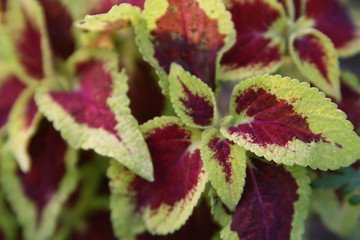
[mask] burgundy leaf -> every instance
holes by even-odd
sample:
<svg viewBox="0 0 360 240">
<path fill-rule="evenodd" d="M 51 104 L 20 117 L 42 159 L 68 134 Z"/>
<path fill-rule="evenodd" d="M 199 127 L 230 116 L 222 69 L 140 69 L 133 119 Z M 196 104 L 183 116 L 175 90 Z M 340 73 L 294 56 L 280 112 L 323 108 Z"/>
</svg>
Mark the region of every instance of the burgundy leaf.
<svg viewBox="0 0 360 240">
<path fill-rule="evenodd" d="M 65 59 L 71 55 L 75 48 L 75 44 L 74 40 L 72 36 L 71 29 L 73 22 L 73 20 L 68 9 L 64 6 L 60 0 L 41 0 L 39 1 L 42 6 L 44 11 L 47 29 L 49 36 L 51 46 L 54 53 L 57 56 Z"/>
<path fill-rule="evenodd" d="M 153 209 L 159 208 L 162 204 L 166 204 L 172 206 L 177 202 L 185 198 L 189 193 L 198 183 L 199 175 L 203 173 L 203 167 L 199 149 L 189 153 L 188 149 L 192 142 L 192 133 L 188 130 L 182 128 L 178 125 L 174 124 L 170 124 L 161 128 L 157 128 L 146 136 L 146 140 L 153 160 L 155 182 L 149 182 L 138 176 L 132 184 L 130 188 L 139 193 L 136 196 L 137 207 L 141 208 L 147 206 Z"/>
<path fill-rule="evenodd" d="M 48 202 L 51 201 L 53 194 L 58 190 L 59 184 L 65 173 L 65 165 L 64 160 L 67 147 L 66 143 L 61 137 L 59 133 L 55 130 L 50 122 L 43 120 L 34 136 L 31 140 L 29 146 L 29 152 L 32 162 L 32 166 L 29 172 L 24 173 L 18 169 L 18 174 L 22 182 L 25 193 L 35 204 L 38 211 L 38 215 L 40 215 L 43 209 Z"/>
<path fill-rule="evenodd" d="M 299 198 L 297 192 L 298 186 L 292 175 L 281 166 L 264 162 L 260 160 L 252 159 L 252 166 L 248 166 L 245 189 L 238 206 L 232 218 L 230 229 L 238 234 L 239 239 L 254 240 L 286 240 L 290 239 L 291 226 L 293 215 L 295 211 L 294 204 Z"/>
<path fill-rule="evenodd" d="M 230 50 L 224 54 L 221 62 L 222 66 L 226 68 L 226 71 L 234 70 L 240 68 L 249 68 L 251 69 L 260 66 L 257 68 L 265 68 L 271 66 L 272 64 L 280 62 L 282 55 L 282 50 L 280 46 L 272 43 L 272 38 L 264 35 L 271 30 L 273 24 L 284 17 L 279 8 L 268 2 L 263 0 L 245 1 L 240 1 L 230 0 L 227 8 L 231 13 L 237 34 L 236 42 Z"/>
<path fill-rule="evenodd" d="M 342 80 L 341 85 L 342 101 L 338 104 L 339 108 L 344 111 L 347 115 L 349 121 L 351 121 L 358 135 L 360 135 L 360 93 L 354 89 L 348 84 Z"/>
<path fill-rule="evenodd" d="M 335 48 L 340 49 L 345 47 L 352 41 L 356 38 L 356 29 L 355 25 L 350 17 L 349 13 L 343 4 L 341 4 L 339 0 L 308 0 L 306 4 L 306 16 L 311 19 L 315 20 L 315 28 L 322 32 L 331 39 L 335 46 Z"/>
<path fill-rule="evenodd" d="M 323 48 L 323 44 L 316 36 L 308 34 L 299 38 L 294 41 L 294 47 L 302 61 L 315 65 L 317 69 L 328 83 L 331 84 L 330 76 L 329 75 L 328 62 L 328 58 L 327 53 L 324 47 Z"/>
<path fill-rule="evenodd" d="M 149 64 L 142 60 L 136 60 L 136 66 L 137 66 L 136 70 L 129 74 L 129 88 L 128 95 L 130 99 L 130 107 L 133 116 L 137 119 L 140 124 L 145 122 L 157 116 L 161 115 L 164 108 L 165 100 L 158 85 L 157 80 L 154 73 L 152 68 Z"/>
<path fill-rule="evenodd" d="M 75 240 L 116 240 L 112 228 L 110 214 L 108 211 L 102 210 L 98 210 L 90 213 L 88 215 L 85 220 L 85 227 L 79 229 L 73 233 L 70 239 Z"/>
<path fill-rule="evenodd" d="M 225 35 L 221 34 L 218 29 L 218 21 L 214 19 L 210 19 L 200 7 L 198 2 L 193 0 L 178 1 L 176 0 L 169 0 L 169 6 L 164 15 L 157 20 L 155 29 L 151 31 L 152 39 L 155 51 L 155 57 L 158 61 L 161 67 L 163 67 L 168 74 L 171 62 L 175 62 L 182 66 L 183 68 L 199 78 L 213 89 L 215 88 L 215 66 L 217 54 L 224 45 L 224 41 Z"/>
<path fill-rule="evenodd" d="M 228 129 L 229 133 L 237 133 L 245 136 L 249 136 L 250 141 L 265 147 L 270 144 L 276 144 L 284 147 L 289 142 L 295 138 L 307 143 L 313 142 L 326 141 L 321 135 L 313 133 L 310 129 L 306 118 L 295 112 L 293 106 L 284 100 L 278 100 L 276 96 L 261 88 L 255 90 L 251 87 L 242 94 L 237 96 L 236 101 L 236 108 L 235 110 L 238 114 L 246 110 L 246 115 L 253 118 L 252 122 L 237 125 Z"/>
<path fill-rule="evenodd" d="M 39 80 L 43 79 L 44 75 L 43 63 L 42 48 L 41 43 L 42 45 L 41 33 L 39 28 L 31 20 L 26 12 L 24 10 L 25 22 L 25 27 L 22 31 L 18 40 L 16 44 L 17 49 L 19 58 L 23 66 L 28 74 L 32 77 Z"/>
<path fill-rule="evenodd" d="M 90 127 L 96 129 L 101 128 L 111 133 L 117 138 L 121 140 L 115 129 L 116 124 L 115 115 L 110 109 L 107 104 L 107 100 L 112 93 L 112 77 L 110 73 L 105 70 L 104 62 L 92 59 L 79 63 L 76 67 L 76 73 L 80 80 L 80 89 L 74 92 L 50 92 L 51 96 L 55 102 L 59 104 L 80 124 L 86 124 Z"/>
<path fill-rule="evenodd" d="M 25 88 L 25 86 L 15 75 L 11 75 L 4 79 L 0 85 L 0 128 L 4 126 L 7 122 L 9 113 L 13 105 L 20 94 Z"/>
</svg>

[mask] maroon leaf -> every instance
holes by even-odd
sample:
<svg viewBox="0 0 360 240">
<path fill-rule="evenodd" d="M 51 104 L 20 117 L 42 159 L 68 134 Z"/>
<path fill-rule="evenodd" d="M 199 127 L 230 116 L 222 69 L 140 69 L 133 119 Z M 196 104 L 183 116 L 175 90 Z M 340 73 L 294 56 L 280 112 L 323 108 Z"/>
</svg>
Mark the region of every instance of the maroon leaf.
<svg viewBox="0 0 360 240">
<path fill-rule="evenodd" d="M 35 204 L 38 211 L 38 215 L 40 215 L 43 209 L 48 202 L 51 201 L 53 195 L 57 190 L 62 179 L 65 173 L 65 162 L 64 162 L 67 145 L 60 135 L 53 127 L 51 123 L 44 120 L 40 125 L 38 130 L 34 137 L 31 140 L 29 146 L 29 152 L 32 162 L 32 166 L 29 172 L 25 173 L 19 170 L 18 174 L 22 182 L 25 193 Z"/>
<path fill-rule="evenodd" d="M 130 99 L 130 108 L 133 116 L 137 119 L 140 124 L 145 122 L 155 117 L 156 116 L 160 116 L 164 108 L 165 102 L 164 96 L 163 96 L 159 87 L 152 68 L 149 64 L 142 60 L 136 60 L 136 67 L 137 65 L 136 71 L 131 72 L 129 75 L 129 88 L 128 95 Z"/>
<path fill-rule="evenodd" d="M 80 80 L 80 84 L 81 88 L 75 92 L 50 92 L 51 96 L 54 101 L 59 104 L 80 124 L 87 124 L 90 128 L 94 128 L 96 129 L 101 128 L 111 133 L 117 138 L 121 140 L 115 129 L 116 124 L 115 115 L 110 109 L 107 103 L 107 99 L 111 96 L 113 84 L 111 75 L 105 68 L 105 62 L 100 60 L 90 59 L 80 63 L 76 67 L 76 73 Z"/>
<path fill-rule="evenodd" d="M 356 33 L 356 28 L 354 23 L 350 17 L 349 13 L 343 4 L 341 4 L 339 0 L 308 0 L 306 4 L 306 16 L 311 19 L 315 20 L 315 28 L 322 32 L 331 39 L 337 49 L 341 49 L 347 47 L 353 40 L 357 38 Z"/>
<path fill-rule="evenodd" d="M 260 0 L 248 1 L 240 1 L 230 0 L 227 7 L 231 14 L 237 34 L 236 42 L 230 50 L 224 54 L 221 62 L 224 74 L 238 69 L 242 69 L 237 75 L 241 74 L 241 78 L 252 75 L 263 69 L 268 69 L 273 71 L 273 65 L 279 65 L 282 57 L 282 47 L 275 38 L 265 35 L 270 31 L 282 31 L 284 17 L 280 4 L 279 6 L 275 3 L 269 3 L 269 1 Z M 240 78 L 235 76 L 233 77 L 229 76 L 228 78 Z"/>
<path fill-rule="evenodd" d="M 4 79 L 0 85 L 0 94 L 1 98 L 0 103 L 0 128 L 4 126 L 7 122 L 9 113 L 13 105 L 20 94 L 25 88 L 25 86 L 15 75 L 11 75 Z"/>
<path fill-rule="evenodd" d="M 252 166 L 248 166 L 247 173 L 246 183 L 242 197 L 236 210 L 233 215 L 230 230 L 237 233 L 239 239 L 256 240 L 285 240 L 290 239 L 293 215 L 295 211 L 294 204 L 299 198 L 297 193 L 298 185 L 292 175 L 281 166 L 264 162 L 260 160 L 252 159 Z"/>
<path fill-rule="evenodd" d="M 150 232 L 158 234 L 166 234 L 171 233 L 180 228 L 191 214 L 205 186 L 206 181 L 206 177 L 200 155 L 200 151 L 197 147 L 193 146 L 193 142 L 199 139 L 200 134 L 197 130 L 187 127 L 177 117 L 161 117 L 150 121 L 141 126 L 142 131 L 151 154 L 154 170 L 154 182 L 149 182 L 140 177 L 136 177 L 130 182 L 127 188 L 130 194 L 135 197 L 133 199 L 136 211 L 142 214 L 145 224 Z"/>
<path fill-rule="evenodd" d="M 68 10 L 62 3 L 60 0 L 41 0 L 39 1 L 42 6 L 44 11 L 47 29 L 49 36 L 51 46 L 54 53 L 57 56 L 65 59 L 71 55 L 75 48 L 75 44 L 74 40 L 72 36 L 71 29 L 73 22 L 73 20 Z"/>
<path fill-rule="evenodd" d="M 209 18 L 197 1 L 191 0 L 180 1 L 174 0 L 168 0 L 169 6 L 164 15 L 159 18 L 156 22 L 156 27 L 151 31 L 152 39 L 155 51 L 155 57 L 158 61 L 160 66 L 169 74 L 171 62 L 175 62 L 182 66 L 183 68 L 199 78 L 213 89 L 215 88 L 215 65 L 217 55 L 224 45 L 225 35 L 221 34 L 218 29 L 218 20 Z"/>
<path fill-rule="evenodd" d="M 21 63 L 25 69 L 28 74 L 32 77 L 39 80 L 43 79 L 44 75 L 43 63 L 42 48 L 42 39 L 40 30 L 38 26 L 33 22 L 25 11 L 23 11 L 25 18 L 25 26 L 16 44 L 17 49 L 19 58 Z"/>
<path fill-rule="evenodd" d="M 250 88 L 242 94 L 237 96 L 236 101 L 236 106 L 235 110 L 237 115 L 246 110 L 246 116 L 253 117 L 253 120 L 249 123 L 240 124 L 229 128 L 229 133 L 240 133 L 244 135 L 250 134 L 252 142 L 265 147 L 270 144 L 276 144 L 284 147 L 287 143 L 295 138 L 307 143 L 313 142 L 326 141 L 321 135 L 313 133 L 310 129 L 306 118 L 295 112 L 293 106 L 284 100 L 280 100 L 274 95 L 261 88 L 255 90 Z"/>
<path fill-rule="evenodd" d="M 344 111 L 347 115 L 349 121 L 351 121 L 358 135 L 360 135 L 360 93 L 354 89 L 348 84 L 342 80 L 341 85 L 342 101 L 338 104 L 339 108 Z"/>
<path fill-rule="evenodd" d="M 108 211 L 102 210 L 99 210 L 89 213 L 85 220 L 85 227 L 83 226 L 79 229 L 75 231 L 74 232 L 70 238 L 70 239 L 75 240 L 116 240 L 112 228 L 110 215 Z"/>
</svg>

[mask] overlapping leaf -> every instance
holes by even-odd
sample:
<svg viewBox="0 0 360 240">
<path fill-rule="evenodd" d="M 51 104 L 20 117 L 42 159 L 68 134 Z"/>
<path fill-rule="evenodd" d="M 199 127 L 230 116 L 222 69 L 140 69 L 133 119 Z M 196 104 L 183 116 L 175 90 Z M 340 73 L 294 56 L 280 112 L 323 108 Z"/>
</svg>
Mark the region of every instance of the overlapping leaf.
<svg viewBox="0 0 360 240">
<path fill-rule="evenodd" d="M 22 171 L 29 171 L 31 163 L 30 157 L 28 151 L 28 144 L 31 138 L 35 132 L 38 124 L 41 117 L 34 99 L 34 89 L 30 87 L 24 91 L 18 98 L 12 109 L 9 119 L 9 141 L 10 147 Z"/>
<path fill-rule="evenodd" d="M 340 75 L 339 64 L 336 51 L 332 42 L 325 35 L 318 31 L 313 29 L 309 29 L 293 34 L 290 39 L 290 52 L 300 72 L 309 79 L 309 81 L 326 93 L 340 100 L 340 81 L 339 79 Z"/>
<path fill-rule="evenodd" d="M 281 65 L 284 48 L 284 41 L 280 35 L 284 29 L 286 21 L 285 14 L 282 6 L 275 0 L 257 0 L 251 1 L 235 0 L 226 1 L 227 7 L 231 14 L 235 27 L 237 33 L 236 42 L 229 51 L 227 51 L 221 61 L 221 73 L 220 78 L 226 80 L 237 80 L 259 74 L 269 73 L 275 71 Z"/>
<path fill-rule="evenodd" d="M 263 156 L 269 160 L 290 165 L 296 164 L 324 170 L 337 168 L 349 165 L 359 158 L 360 140 L 354 131 L 351 123 L 346 120 L 346 116 L 343 112 L 338 110 L 334 104 L 315 88 L 310 88 L 309 83 L 300 83 L 296 80 L 274 76 L 265 75 L 250 79 L 239 84 L 235 87 L 232 96 L 230 110 L 234 118 L 229 127 L 222 127 L 221 132 L 228 138 L 259 156 Z"/>
<path fill-rule="evenodd" d="M 309 201 L 309 193 L 310 189 L 308 186 L 309 180 L 304 169 L 297 167 L 286 167 L 267 163 L 261 160 L 252 159 L 252 165 L 248 165 L 246 183 L 243 195 L 235 211 L 232 215 L 231 222 L 221 233 L 222 238 L 231 240 L 242 239 L 292 239 L 290 240 L 300 239 L 304 230 L 304 221 L 307 214 L 307 205 Z"/>
<path fill-rule="evenodd" d="M 355 21 L 346 7 L 341 1 L 337 0 L 306 0 L 305 14 L 306 18 L 312 20 L 314 28 L 320 31 L 330 38 L 341 57 L 342 56 L 346 56 L 354 54 L 360 51 L 360 34 L 359 27 L 355 25 Z"/>
<path fill-rule="evenodd" d="M 117 65 L 114 56 L 109 53 L 104 55 L 104 52 L 81 52 L 73 58 L 74 71 L 79 80 L 79 86 L 72 91 L 47 91 L 43 89 L 39 91 L 36 97 L 40 109 L 49 119 L 53 121 L 56 128 L 60 130 L 64 138 L 75 148 L 93 149 L 100 154 L 114 158 L 141 176 L 149 180 L 153 180 L 152 171 L 152 167 L 148 150 L 139 130 L 135 119 L 131 116 L 129 106 L 128 108 L 129 101 L 126 95 L 127 91 L 127 77 L 124 72 L 117 73 Z"/>
<path fill-rule="evenodd" d="M 32 164 L 30 171 L 26 173 L 21 172 L 17 167 L 11 152 L 8 148 L 4 148 L 2 152 L 2 165 L 1 180 L 5 193 L 17 216 L 17 218 L 24 230 L 23 234 L 25 239 L 48 239 L 55 229 L 58 216 L 62 206 L 71 192 L 75 189 L 76 181 L 76 171 L 75 167 L 77 159 L 76 152 L 68 147 L 65 142 L 55 130 L 49 122 L 43 121 L 36 133 L 29 143 L 29 153 Z"/>
<path fill-rule="evenodd" d="M 86 30 L 95 31 L 104 31 L 119 30 L 123 28 L 127 27 L 131 25 L 136 27 L 141 11 L 138 7 L 135 7 L 129 4 L 119 4 L 121 5 L 116 5 L 112 7 L 110 11 L 104 14 L 96 15 L 92 15 L 94 16 L 89 15 L 85 17 L 84 21 L 79 22 L 79 27 Z"/>
<path fill-rule="evenodd" d="M 171 63 L 175 62 L 207 84 L 210 88 L 215 89 L 215 84 L 217 64 L 223 52 L 227 50 L 231 45 L 235 34 L 229 13 L 225 11 L 223 3 L 219 0 L 187 0 L 183 1 L 169 0 L 148 0 L 142 15 L 142 19 L 137 28 L 137 42 L 144 57 L 157 71 L 160 77 L 160 84 L 166 94 L 168 91 L 168 85 L 167 76 L 170 70 Z"/>
<path fill-rule="evenodd" d="M 170 85 L 170 97 L 174 108 L 177 114 L 187 125 L 199 128 L 205 128 L 214 124 L 218 118 L 215 97 L 211 89 L 206 84 L 196 77 L 187 72 L 180 66 L 176 64 L 172 64 L 169 77 Z"/>
<path fill-rule="evenodd" d="M 201 156 L 204 162 L 204 167 L 212 184 L 222 201 L 230 210 L 234 210 L 241 196 L 245 182 L 245 177 L 246 159 L 245 150 L 229 140 L 223 137 L 218 129 L 211 129 L 203 135 L 201 146 Z"/>
<path fill-rule="evenodd" d="M 111 203 L 113 215 L 113 224 L 118 237 L 124 237 L 141 230 L 141 223 L 135 223 L 130 227 L 129 223 L 136 220 L 141 215 L 145 225 L 149 232 L 155 234 L 166 234 L 171 233 L 180 228 L 185 222 L 191 214 L 205 186 L 206 180 L 206 175 L 203 169 L 203 164 L 200 157 L 200 151 L 195 142 L 199 139 L 200 133 L 196 130 L 185 126 L 178 118 L 172 117 L 161 117 L 150 121 L 141 126 L 142 131 L 149 148 L 153 161 L 155 182 L 149 182 L 136 176 L 132 173 L 122 167 L 118 163 L 113 162 L 108 174 L 111 179 L 112 199 Z"/>
</svg>

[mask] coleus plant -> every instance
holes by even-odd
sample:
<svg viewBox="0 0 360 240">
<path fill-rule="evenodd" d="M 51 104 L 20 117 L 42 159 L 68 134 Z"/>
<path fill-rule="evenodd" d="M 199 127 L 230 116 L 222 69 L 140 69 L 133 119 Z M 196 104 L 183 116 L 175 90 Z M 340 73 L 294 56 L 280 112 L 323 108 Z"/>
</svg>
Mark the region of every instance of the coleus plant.
<svg viewBox="0 0 360 240">
<path fill-rule="evenodd" d="M 2 100 L 0 118 L 2 152 L 1 157 L 1 201 L 3 196 L 8 200 L 23 231 L 22 237 L 26 239 L 65 239 L 114 238 L 95 221 L 110 218 L 105 207 L 109 193 L 97 193 L 101 180 L 102 163 L 111 159 L 107 174 L 110 179 L 110 199 L 111 221 L 116 238 L 124 239 L 301 239 L 311 195 L 309 169 L 327 171 L 349 166 L 360 158 L 360 139 L 354 129 L 359 133 L 359 84 L 349 72 L 341 75 L 338 57 L 356 54 L 359 49 L 359 32 L 354 20 L 343 3 L 337 0 L 278 0 L 182 0 L 111 1 L 99 0 L 83 5 L 58 0 L 1 1 L 0 91 Z M 241 80 L 232 90 L 228 111 L 218 111 L 221 80 Z M 0 223 L 2 234 L 11 240 L 15 237 L 17 225 Z M 303 76 L 287 71 L 289 77 L 268 74 L 294 69 L 290 65 L 296 66 Z M 108 12 L 104 14 L 88 16 L 76 22 L 77 30 L 71 31 L 71 23 L 85 14 Z M 90 219 L 85 233 L 77 223 Z M 158 77 L 163 96 L 155 83 Z M 94 150 L 90 155 L 84 150 Z M 298 81 L 292 75 L 301 77 Z M 312 87 L 307 81 L 320 89 Z"/>
</svg>

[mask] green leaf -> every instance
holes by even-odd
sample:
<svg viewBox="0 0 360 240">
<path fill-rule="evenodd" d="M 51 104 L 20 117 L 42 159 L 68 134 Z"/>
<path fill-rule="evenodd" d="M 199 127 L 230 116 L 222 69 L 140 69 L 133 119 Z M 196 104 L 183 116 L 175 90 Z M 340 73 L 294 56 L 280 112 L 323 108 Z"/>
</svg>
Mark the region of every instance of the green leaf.
<svg viewBox="0 0 360 240">
<path fill-rule="evenodd" d="M 341 237 L 348 235 L 354 228 L 358 227 L 359 222 L 360 210 L 360 205 L 356 205 L 354 206 L 348 203 L 345 198 L 342 202 L 333 190 L 323 189 L 317 189 L 313 191 L 312 196 L 311 202 L 312 210 L 320 216 L 323 223 L 329 230 L 335 233 Z"/>
<path fill-rule="evenodd" d="M 289 45 L 291 55 L 301 73 L 313 84 L 329 95 L 334 97 L 338 100 L 341 99 L 340 88 L 340 70 L 337 52 L 333 44 L 329 38 L 318 30 L 312 29 L 305 29 L 291 35 Z"/>
<path fill-rule="evenodd" d="M 183 122 L 192 127 L 199 128 L 205 128 L 215 124 L 218 117 L 216 106 L 215 97 L 211 89 L 203 82 L 199 79 L 183 69 L 180 65 L 172 63 L 169 77 L 170 85 L 170 98 L 174 109 L 177 114 L 183 121 Z"/>
<path fill-rule="evenodd" d="M 204 167 L 211 183 L 224 204 L 232 211 L 234 211 L 239 201 L 245 184 L 246 170 L 246 158 L 245 150 L 222 136 L 218 129 L 211 129 L 203 133 L 201 144 L 201 156 L 204 163 Z"/>
<path fill-rule="evenodd" d="M 353 130 L 353 125 L 346 119 L 346 115 L 333 103 L 315 88 L 310 88 L 309 83 L 300 83 L 296 80 L 279 76 L 264 75 L 253 78 L 240 83 L 234 88 L 231 101 L 230 111 L 234 118 L 230 124 L 221 128 L 222 134 L 244 148 L 253 152 L 258 156 L 264 156 L 267 160 L 271 160 L 291 166 L 296 164 L 322 170 L 333 169 L 349 165 L 360 158 L 360 139 Z"/>
<path fill-rule="evenodd" d="M 141 10 L 137 7 L 133 6 L 129 4 L 119 4 L 121 5 L 116 5 L 112 7 L 110 11 L 106 13 L 97 15 L 87 15 L 84 19 L 77 22 L 77 27 L 78 27 L 84 30 L 91 31 L 105 31 L 120 30 L 129 26 L 136 26 L 141 13 Z"/>
</svg>

